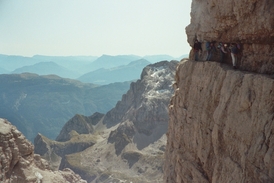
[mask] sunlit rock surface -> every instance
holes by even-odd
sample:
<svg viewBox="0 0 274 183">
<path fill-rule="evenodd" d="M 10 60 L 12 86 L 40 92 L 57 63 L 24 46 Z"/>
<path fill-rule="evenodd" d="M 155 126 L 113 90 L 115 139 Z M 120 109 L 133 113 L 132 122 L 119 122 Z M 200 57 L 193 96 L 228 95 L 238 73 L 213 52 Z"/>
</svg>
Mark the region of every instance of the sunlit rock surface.
<svg viewBox="0 0 274 183">
<path fill-rule="evenodd" d="M 170 183 L 178 182 L 182 183 L 189 182 L 209 183 L 232 182 L 256 183 L 261 182 L 274 182 L 274 138 L 273 134 L 274 128 L 274 80 L 267 75 L 263 75 L 252 73 L 232 70 L 229 66 L 224 64 L 220 67 L 219 63 L 213 62 L 205 62 L 183 61 L 179 64 L 176 74 L 175 94 L 172 98 L 169 108 L 169 113 L 170 117 L 167 137 L 168 139 L 165 157 L 165 182 Z"/>
</svg>

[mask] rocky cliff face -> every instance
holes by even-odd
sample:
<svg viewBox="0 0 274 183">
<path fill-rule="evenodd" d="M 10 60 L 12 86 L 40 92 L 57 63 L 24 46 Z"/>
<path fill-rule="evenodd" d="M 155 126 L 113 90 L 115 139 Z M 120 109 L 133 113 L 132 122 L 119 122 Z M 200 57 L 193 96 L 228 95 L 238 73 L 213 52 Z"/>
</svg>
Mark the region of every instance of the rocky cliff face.
<svg viewBox="0 0 274 183">
<path fill-rule="evenodd" d="M 132 83 L 129 90 L 116 105 L 113 109 L 109 111 L 106 115 L 97 117 L 99 121 L 89 122 L 82 116 L 76 116 L 66 124 L 57 139 L 64 142 L 51 141 L 40 135 L 36 139 L 35 148 L 39 153 L 41 149 L 46 149 L 42 153 L 48 159 L 61 150 L 65 143 L 69 144 L 76 139 L 81 139 L 73 145 L 82 146 L 78 144 L 85 139 L 93 139 L 94 144 L 90 144 L 90 146 L 84 150 L 77 153 L 72 154 L 63 150 L 62 161 L 60 162 L 60 168 L 70 168 L 87 180 L 92 183 L 99 182 L 133 182 L 137 183 L 156 182 L 162 182 L 163 178 L 163 171 L 164 153 L 166 142 L 166 135 L 168 124 L 168 106 L 173 90 L 172 83 L 173 85 L 176 67 L 178 63 L 177 61 L 162 61 L 145 67 L 139 80 Z"/>
<path fill-rule="evenodd" d="M 174 87 L 175 91 L 169 106 L 169 127 L 167 135 L 166 159 L 164 169 L 165 174 L 164 181 L 168 183 L 181 182 L 218 183 L 239 182 L 243 183 L 274 182 L 274 138 L 273 134 L 274 128 L 274 81 L 273 76 L 265 74 L 274 74 L 274 13 L 274 2 L 267 0 L 238 1 L 212 0 L 207 1 L 193 0 L 191 10 L 191 23 L 186 29 L 188 40 L 191 46 L 195 38 L 203 42 L 203 47 L 206 40 L 228 43 L 239 42 L 242 46 L 237 65 L 240 70 L 231 70 L 230 60 L 226 60 L 225 64 L 214 62 L 200 62 L 192 61 L 193 56 L 188 60 L 181 61 L 177 68 Z"/>
<path fill-rule="evenodd" d="M 82 180 L 80 176 L 76 174 L 70 169 L 65 169 L 62 171 L 56 171 L 54 172 L 49 169 L 49 164 L 38 155 L 33 152 L 34 146 L 27 140 L 26 140 L 25 136 L 20 132 L 6 120 L 0 118 L 0 152 L 1 156 L 0 163 L 0 183 L 43 183 L 62 183 L 66 182 L 79 183 L 85 183 L 86 181 Z"/>
<path fill-rule="evenodd" d="M 168 133 L 168 139 L 166 151 L 165 176 L 165 182 L 173 183 L 176 182 L 211 182 L 215 183 L 222 182 L 274 182 L 274 138 L 273 134 L 274 128 L 274 80 L 268 76 L 245 72 L 231 70 L 229 66 L 225 65 L 220 67 L 219 63 L 213 62 L 204 62 L 184 61 L 179 64 L 176 74 L 175 94 L 172 98 L 169 108 L 170 117 Z"/>
<path fill-rule="evenodd" d="M 214 41 L 228 43 L 240 43 L 242 48 L 238 61 L 237 66 L 243 70 L 247 70 L 255 72 L 273 74 L 274 72 L 274 25 L 274 2 L 270 0 L 241 0 L 243 1 L 233 0 L 229 1 L 225 0 L 208 0 L 210 1 L 193 0 L 191 10 L 191 24 L 185 29 L 188 36 L 188 41 L 190 45 L 193 45 L 195 37 L 201 42 L 210 41 Z M 205 56 L 206 52 L 204 52 L 202 56 L 205 61 Z M 231 63 L 230 58 L 226 61 Z M 205 51 L 204 44 L 203 47 Z"/>
</svg>

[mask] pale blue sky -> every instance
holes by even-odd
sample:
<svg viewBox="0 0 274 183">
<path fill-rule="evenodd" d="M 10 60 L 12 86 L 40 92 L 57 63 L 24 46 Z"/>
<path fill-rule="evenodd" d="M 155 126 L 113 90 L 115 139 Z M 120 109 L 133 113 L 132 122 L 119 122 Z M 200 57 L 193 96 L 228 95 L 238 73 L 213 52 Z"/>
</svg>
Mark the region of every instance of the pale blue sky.
<svg viewBox="0 0 274 183">
<path fill-rule="evenodd" d="M 159 54 L 168 54 L 175 57 L 178 57 L 189 52 L 190 48 L 186 40 L 185 27 L 190 23 L 190 18 L 191 0 L 0 0 L 0 54 L 31 56 L 38 54 L 43 55 L 61 56 L 78 55 L 86 55 L 99 56 L 103 54 L 116 55 L 129 54 L 133 54 L 141 56 Z"/>
</svg>

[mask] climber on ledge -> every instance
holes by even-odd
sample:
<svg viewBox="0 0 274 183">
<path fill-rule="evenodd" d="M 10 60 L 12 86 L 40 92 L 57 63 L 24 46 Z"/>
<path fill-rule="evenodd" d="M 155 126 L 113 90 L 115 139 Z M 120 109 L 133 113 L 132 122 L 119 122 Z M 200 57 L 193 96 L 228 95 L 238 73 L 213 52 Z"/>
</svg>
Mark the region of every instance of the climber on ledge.
<svg viewBox="0 0 274 183">
<path fill-rule="evenodd" d="M 193 50 L 194 48 L 194 51 L 195 61 L 199 61 L 199 51 L 202 51 L 201 43 L 196 39 L 194 43 Z"/>
<path fill-rule="evenodd" d="M 238 45 L 237 45 L 234 43 L 232 43 L 229 49 L 230 49 L 231 53 L 232 62 L 234 70 L 235 69 L 236 69 L 237 55 L 239 50 L 237 49 L 239 49 Z"/>
<path fill-rule="evenodd" d="M 206 61 L 210 61 L 211 57 L 212 57 L 213 51 L 216 51 L 216 49 L 214 45 L 214 42 L 207 42 L 206 44 L 207 56 Z"/>
<path fill-rule="evenodd" d="M 218 47 L 220 50 L 220 62 L 222 63 L 224 60 L 225 55 L 227 52 L 227 44 L 222 45 L 224 44 L 223 43 L 219 43 Z"/>
</svg>

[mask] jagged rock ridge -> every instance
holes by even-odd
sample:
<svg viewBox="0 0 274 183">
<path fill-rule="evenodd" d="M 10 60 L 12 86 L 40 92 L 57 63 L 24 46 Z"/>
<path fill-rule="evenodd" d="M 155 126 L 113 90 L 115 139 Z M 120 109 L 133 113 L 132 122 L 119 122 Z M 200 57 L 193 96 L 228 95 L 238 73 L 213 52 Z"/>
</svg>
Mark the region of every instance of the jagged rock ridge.
<svg viewBox="0 0 274 183">
<path fill-rule="evenodd" d="M 17 130 L 15 126 L 11 125 L 11 123 L 4 119 L 0 118 L 0 152 L 1 156 L 0 163 L 0 183 L 48 183 L 46 182 L 54 183 L 62 183 L 66 182 L 77 183 L 85 183 L 86 181 L 82 180 L 80 176 L 76 174 L 71 170 L 67 168 L 62 171 L 56 171 L 54 172 L 49 169 L 49 165 L 47 161 L 41 159 L 40 155 L 34 154 L 34 149 L 33 145 L 29 142 L 21 132 Z"/>
<path fill-rule="evenodd" d="M 105 115 L 96 123 L 90 123 L 92 127 L 91 134 L 85 134 L 92 136 L 95 140 L 95 144 L 84 150 L 73 154 L 68 154 L 62 157 L 60 168 L 69 167 L 84 178 L 90 182 L 124 182 L 128 181 L 144 183 L 162 181 L 163 177 L 163 172 L 162 168 L 166 141 L 166 134 L 168 123 L 168 104 L 173 91 L 173 85 L 175 71 L 178 61 L 163 61 L 158 63 L 152 64 L 144 68 L 140 80 L 132 83 L 129 90 L 116 105 L 116 106 Z M 42 138 L 44 142 L 35 144 L 35 148 L 39 149 L 43 146 L 50 146 L 50 144 L 56 144 L 62 142 L 47 142 L 46 138 Z M 77 120 L 70 120 L 70 126 L 75 126 L 79 125 L 86 126 L 82 121 L 78 123 Z M 83 134 L 73 132 L 75 138 L 81 138 Z M 66 134 L 70 130 L 74 131 L 66 126 L 62 130 L 66 129 Z M 71 139 L 67 141 L 61 143 L 69 143 Z"/>
</svg>

